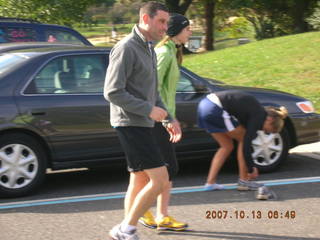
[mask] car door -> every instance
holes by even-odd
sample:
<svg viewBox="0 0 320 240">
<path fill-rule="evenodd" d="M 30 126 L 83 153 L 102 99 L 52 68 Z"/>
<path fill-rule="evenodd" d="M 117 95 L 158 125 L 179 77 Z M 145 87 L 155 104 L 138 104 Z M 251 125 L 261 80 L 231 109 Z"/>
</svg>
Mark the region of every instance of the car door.
<svg viewBox="0 0 320 240">
<path fill-rule="evenodd" d="M 209 93 L 209 90 L 205 86 L 189 73 L 183 69 L 181 69 L 181 74 L 180 79 L 177 86 L 176 101 L 176 115 L 181 125 L 183 133 L 183 137 L 181 141 L 177 146 L 177 152 L 184 152 L 184 154 L 188 155 L 193 152 L 193 153 L 198 154 L 199 152 L 212 151 L 214 147 L 213 143 L 214 143 L 209 134 L 202 129 L 197 126 L 197 108 L 199 101 Z"/>
<path fill-rule="evenodd" d="M 118 156 L 122 154 L 120 146 L 114 130 L 110 125 L 109 120 L 109 107 L 108 103 L 103 96 L 103 87 L 108 56 L 104 54 L 75 54 L 61 56 L 51 59 L 42 67 L 37 72 L 29 83 L 21 96 L 17 98 L 18 105 L 24 119 L 30 124 L 39 129 L 46 138 L 52 147 L 54 155 L 54 160 L 60 162 L 89 160 L 94 161 Z"/>
</svg>

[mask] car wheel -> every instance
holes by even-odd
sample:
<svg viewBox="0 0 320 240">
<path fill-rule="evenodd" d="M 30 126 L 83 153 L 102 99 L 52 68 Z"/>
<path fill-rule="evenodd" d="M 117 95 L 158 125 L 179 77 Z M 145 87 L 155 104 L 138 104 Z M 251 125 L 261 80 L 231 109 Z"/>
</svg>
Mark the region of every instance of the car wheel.
<svg viewBox="0 0 320 240">
<path fill-rule="evenodd" d="M 0 195 L 7 197 L 16 197 L 28 194 L 37 188 L 44 180 L 46 168 L 46 155 L 40 144 L 33 138 L 27 135 L 21 134 L 7 134 L 0 137 Z"/>
<path fill-rule="evenodd" d="M 257 137 L 252 142 L 252 156 L 255 163 L 258 168 L 261 172 L 270 172 L 274 170 L 282 163 L 287 159 L 289 148 L 289 136 L 287 131 L 288 130 L 284 128 L 280 133 L 271 134 L 267 134 L 262 131 L 258 131 Z"/>
</svg>

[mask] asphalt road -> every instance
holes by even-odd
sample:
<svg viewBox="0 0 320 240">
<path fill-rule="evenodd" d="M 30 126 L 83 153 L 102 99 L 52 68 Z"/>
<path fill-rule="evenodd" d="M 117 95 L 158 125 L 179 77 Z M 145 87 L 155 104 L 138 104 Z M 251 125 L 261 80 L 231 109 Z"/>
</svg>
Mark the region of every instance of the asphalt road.
<svg viewBox="0 0 320 240">
<path fill-rule="evenodd" d="M 236 168 L 225 167 L 219 177 L 219 182 L 225 184 L 227 189 L 222 191 L 204 192 L 201 187 L 206 177 L 209 161 L 185 162 L 181 164 L 180 174 L 175 181 L 170 210 L 172 216 L 188 222 L 191 230 L 183 232 L 159 232 L 139 226 L 139 234 L 142 240 L 170 239 L 175 240 L 204 239 L 231 240 L 268 240 L 272 239 L 281 240 L 287 239 L 296 240 L 303 240 L 320 239 L 320 160 L 295 154 L 291 154 L 287 162 L 276 172 L 261 175 L 259 179 L 270 187 L 278 196 L 277 200 L 260 201 L 255 199 L 255 192 L 238 192 L 235 188 L 237 177 Z M 123 214 L 123 193 L 126 189 L 128 177 L 125 169 L 119 167 L 94 171 L 72 171 L 48 174 L 47 181 L 38 192 L 31 196 L 17 199 L 0 199 L 0 240 L 6 240 L 98 240 L 109 239 L 107 233 L 112 226 L 122 220 Z"/>
</svg>

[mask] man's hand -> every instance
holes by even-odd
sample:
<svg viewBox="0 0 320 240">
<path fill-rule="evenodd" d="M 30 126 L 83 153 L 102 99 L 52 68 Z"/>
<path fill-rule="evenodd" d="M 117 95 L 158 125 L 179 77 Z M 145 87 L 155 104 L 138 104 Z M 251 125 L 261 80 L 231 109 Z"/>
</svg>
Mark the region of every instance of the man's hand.
<svg viewBox="0 0 320 240">
<path fill-rule="evenodd" d="M 259 172 L 257 168 L 255 167 L 253 167 L 253 172 L 252 173 L 248 173 L 248 178 L 249 180 L 253 180 L 257 178 L 259 176 Z"/>
<path fill-rule="evenodd" d="M 152 109 L 151 113 L 149 115 L 150 118 L 158 122 L 160 122 L 166 118 L 168 114 L 165 110 L 159 107 L 155 106 Z"/>
<path fill-rule="evenodd" d="M 176 143 L 181 140 L 182 134 L 182 133 L 179 121 L 175 119 L 174 120 L 166 125 L 166 128 L 168 132 L 170 135 L 170 140 L 172 143 Z"/>
</svg>

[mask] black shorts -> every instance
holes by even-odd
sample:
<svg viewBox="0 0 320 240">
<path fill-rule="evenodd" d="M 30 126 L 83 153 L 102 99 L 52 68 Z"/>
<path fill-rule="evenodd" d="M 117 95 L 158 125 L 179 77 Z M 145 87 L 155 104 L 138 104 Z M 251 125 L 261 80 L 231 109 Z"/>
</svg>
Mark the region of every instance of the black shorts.
<svg viewBox="0 0 320 240">
<path fill-rule="evenodd" d="M 164 160 L 167 166 L 169 175 L 169 180 L 172 180 L 175 175 L 177 175 L 178 171 L 178 163 L 176 158 L 175 147 L 173 143 L 169 141 L 170 137 L 169 133 L 167 131 L 162 125 L 161 123 L 156 123 L 154 129 L 153 128 L 156 138 L 156 140 L 159 146 Z"/>
<path fill-rule="evenodd" d="M 158 167 L 167 166 L 170 180 L 177 173 L 178 167 L 173 144 L 169 140 L 169 136 L 165 128 L 160 123 L 156 123 L 156 125 L 154 128 L 142 127 L 117 127 L 116 130 L 122 147 L 125 153 L 129 173 L 130 172 L 135 172 Z"/>
</svg>

